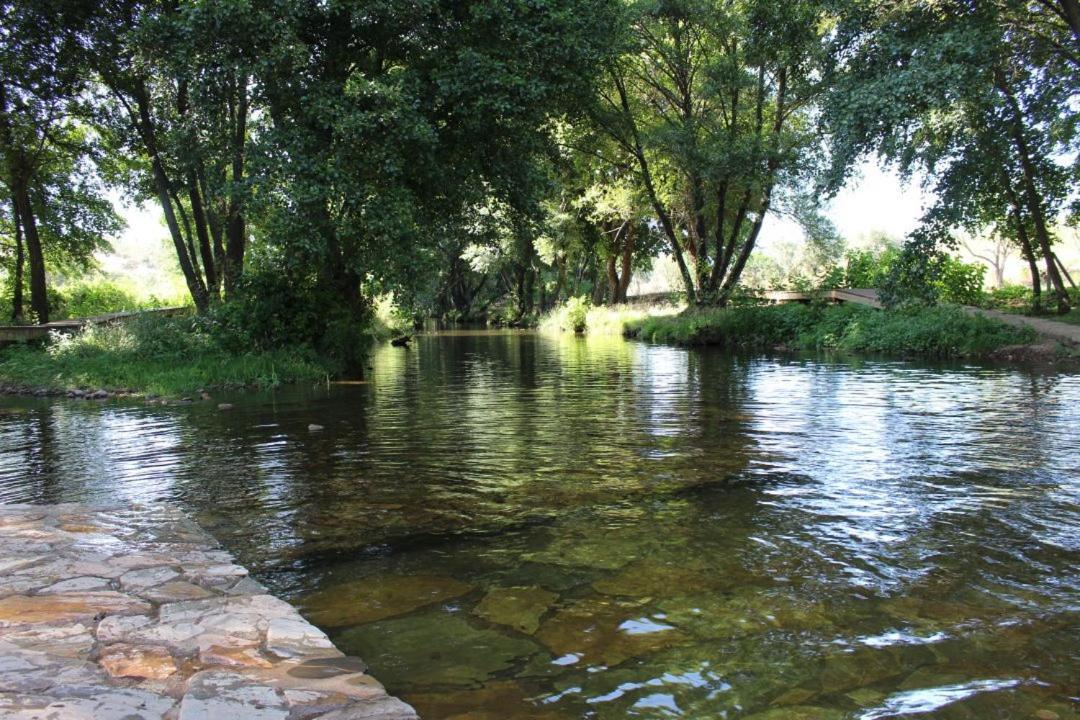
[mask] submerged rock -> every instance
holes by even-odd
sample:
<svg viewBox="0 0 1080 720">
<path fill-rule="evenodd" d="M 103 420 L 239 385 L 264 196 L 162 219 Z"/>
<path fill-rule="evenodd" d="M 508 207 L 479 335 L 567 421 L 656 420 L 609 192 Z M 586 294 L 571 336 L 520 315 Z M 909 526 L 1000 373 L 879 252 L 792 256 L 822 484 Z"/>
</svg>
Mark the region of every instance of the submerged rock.
<svg viewBox="0 0 1080 720">
<path fill-rule="evenodd" d="M 331 587 L 308 596 L 299 603 L 301 610 L 313 622 L 322 627 L 335 628 L 357 625 L 405 614 L 420 608 L 467 594 L 474 588 L 470 585 L 450 577 L 423 575 L 400 575 L 371 577 Z"/>
<path fill-rule="evenodd" d="M 434 612 L 377 622 L 348 630 L 335 638 L 336 645 L 345 652 L 363 657 L 371 665 L 373 673 L 388 685 L 471 685 L 485 681 L 495 674 L 507 670 L 519 660 L 537 652 L 540 647 L 527 640 L 508 636 L 494 630 L 475 628 L 458 615 Z"/>
<path fill-rule="evenodd" d="M 534 634 L 539 627 L 539 620 L 559 596 L 555 593 L 536 587 L 513 587 L 509 588 L 494 588 L 487 593 L 474 610 L 477 615 L 493 623 L 509 626 L 525 634 Z"/>
<path fill-rule="evenodd" d="M 461 689 L 410 694 L 408 699 L 422 717 L 443 720 L 501 720 L 513 716 L 521 716 L 522 708 L 527 708 L 529 720 L 566 720 L 567 714 L 551 709 L 545 709 L 526 693 L 525 689 L 517 683 L 504 681 L 492 681 L 479 688 Z"/>
<path fill-rule="evenodd" d="M 663 648 L 678 644 L 686 640 L 686 636 L 675 628 L 648 617 L 641 617 L 640 608 L 623 606 L 613 601 L 587 598 L 559 611 L 541 625 L 536 637 L 557 656 L 575 656 L 588 665 L 617 665 L 631 658 L 643 656 Z"/>
</svg>

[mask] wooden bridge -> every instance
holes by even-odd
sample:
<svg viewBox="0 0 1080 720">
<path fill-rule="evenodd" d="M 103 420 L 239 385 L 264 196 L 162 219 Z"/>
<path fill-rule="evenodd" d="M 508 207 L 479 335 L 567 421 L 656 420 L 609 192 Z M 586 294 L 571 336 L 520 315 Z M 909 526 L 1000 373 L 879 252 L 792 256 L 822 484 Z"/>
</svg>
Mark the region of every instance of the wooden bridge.
<svg viewBox="0 0 1080 720">
<path fill-rule="evenodd" d="M 812 300 L 823 299 L 838 302 L 851 302 L 881 309 L 882 305 L 878 298 L 877 289 L 835 289 L 815 292 L 783 291 L 767 291 L 761 296 L 765 299 L 775 303 L 792 302 L 808 302 Z"/>
<path fill-rule="evenodd" d="M 187 307 L 168 307 L 134 311 L 120 312 L 91 317 L 55 321 L 44 324 L 34 325 L 14 325 L 0 326 L 0 344 L 16 342 L 23 342 L 47 337 L 52 332 L 73 333 L 84 327 L 91 325 L 105 325 L 143 315 L 155 315 L 172 316 L 187 311 Z"/>
</svg>

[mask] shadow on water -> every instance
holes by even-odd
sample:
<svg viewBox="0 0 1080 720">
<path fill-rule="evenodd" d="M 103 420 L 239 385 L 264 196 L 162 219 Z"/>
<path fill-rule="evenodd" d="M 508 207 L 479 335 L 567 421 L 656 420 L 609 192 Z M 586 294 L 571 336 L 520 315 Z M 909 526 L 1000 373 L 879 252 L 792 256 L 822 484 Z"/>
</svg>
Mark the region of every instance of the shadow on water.
<svg viewBox="0 0 1080 720">
<path fill-rule="evenodd" d="M 460 331 L 419 337 L 411 350 L 380 348 L 369 382 L 230 397 L 179 408 L 116 402 L 5 400 L 0 415 L 0 501 L 175 501 L 187 508 L 276 591 L 292 599 L 346 650 L 364 656 L 378 677 L 432 718 L 689 718 L 1076 717 L 1080 599 L 1079 377 L 950 364 L 751 357 L 592 338 Z"/>
</svg>

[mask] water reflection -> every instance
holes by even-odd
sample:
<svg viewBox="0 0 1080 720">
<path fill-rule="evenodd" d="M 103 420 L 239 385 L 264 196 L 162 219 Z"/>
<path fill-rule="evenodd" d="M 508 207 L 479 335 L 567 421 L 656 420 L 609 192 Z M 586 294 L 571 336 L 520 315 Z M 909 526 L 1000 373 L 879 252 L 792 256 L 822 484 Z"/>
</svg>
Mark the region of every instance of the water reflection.
<svg viewBox="0 0 1080 720">
<path fill-rule="evenodd" d="M 180 501 L 279 592 L 297 600 L 343 647 L 363 655 L 392 689 L 407 696 L 430 718 L 853 717 L 1075 717 L 1075 677 L 1080 668 L 1080 378 L 990 368 L 738 357 L 594 338 L 464 332 L 423 338 L 411 350 L 381 348 L 368 383 L 297 389 L 262 397 L 215 398 L 215 402 L 174 408 L 138 404 L 11 400 L 0 411 L 0 501 Z M 216 401 L 230 400 L 233 410 L 215 410 Z"/>
</svg>

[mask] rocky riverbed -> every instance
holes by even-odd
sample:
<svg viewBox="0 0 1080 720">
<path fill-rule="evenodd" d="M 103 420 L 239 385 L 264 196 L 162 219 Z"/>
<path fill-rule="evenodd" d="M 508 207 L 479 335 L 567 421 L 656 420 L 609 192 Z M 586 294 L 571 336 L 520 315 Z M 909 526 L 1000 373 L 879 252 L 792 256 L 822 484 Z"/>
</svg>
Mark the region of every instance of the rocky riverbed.
<svg viewBox="0 0 1080 720">
<path fill-rule="evenodd" d="M 64 718 L 189 720 L 221 718 L 232 720 L 416 720 L 414 709 L 386 693 L 359 658 L 347 657 L 290 605 L 272 596 L 194 523 L 173 507 L 99 507 L 68 505 L 0 505 L 0 718 Z"/>
</svg>

